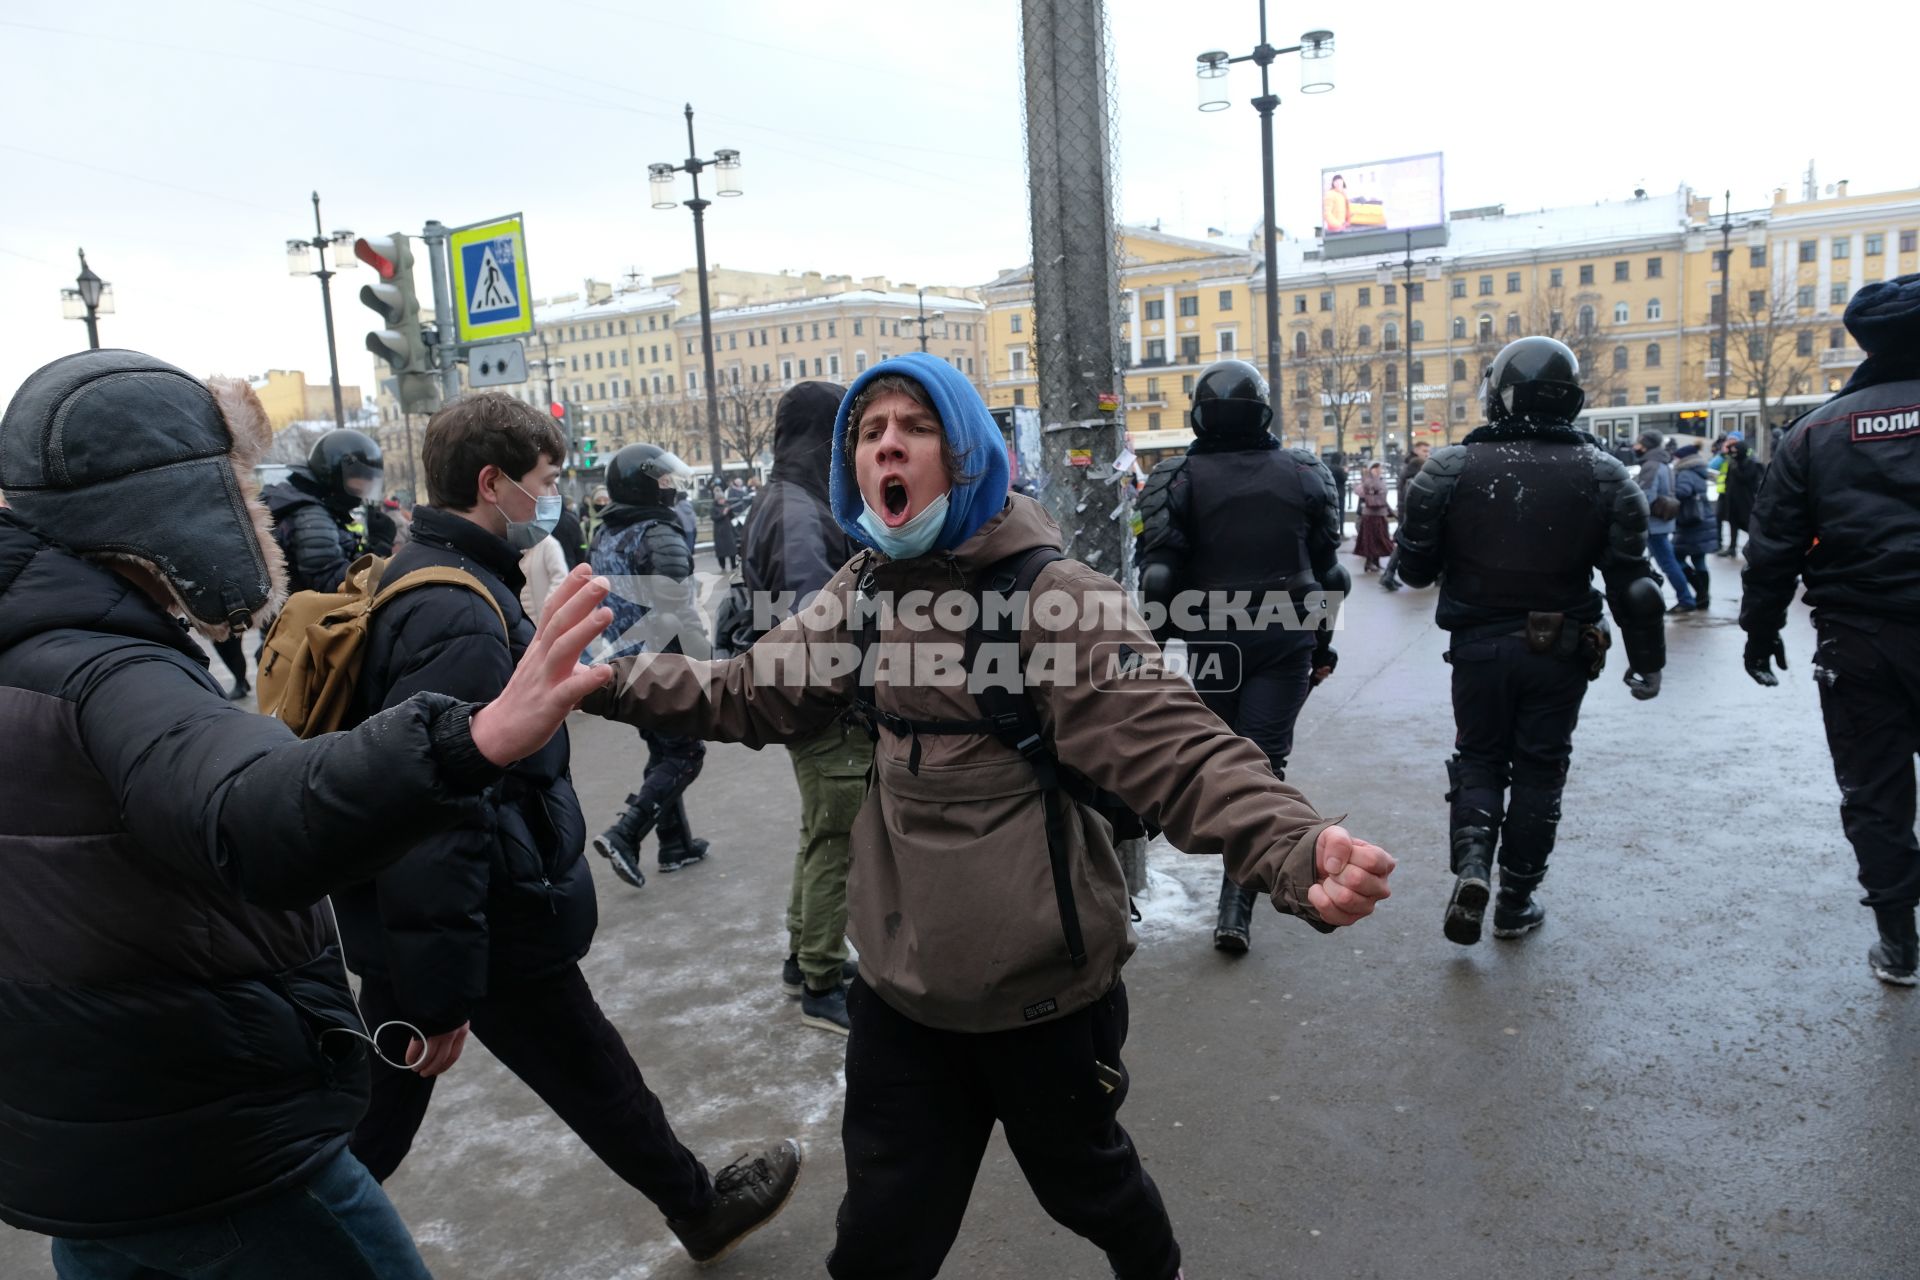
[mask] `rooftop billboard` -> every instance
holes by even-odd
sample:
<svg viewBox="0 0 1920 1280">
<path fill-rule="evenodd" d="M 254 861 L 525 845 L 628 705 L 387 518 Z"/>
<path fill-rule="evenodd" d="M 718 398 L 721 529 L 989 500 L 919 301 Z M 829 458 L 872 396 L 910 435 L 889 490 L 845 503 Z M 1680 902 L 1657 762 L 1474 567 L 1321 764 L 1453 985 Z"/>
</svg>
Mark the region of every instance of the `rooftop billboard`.
<svg viewBox="0 0 1920 1280">
<path fill-rule="evenodd" d="M 1405 245 L 1411 232 L 1415 248 L 1444 243 L 1445 225 L 1442 153 L 1435 152 L 1401 158 L 1326 168 L 1321 173 L 1323 256 L 1338 257 L 1377 252 Z"/>
</svg>

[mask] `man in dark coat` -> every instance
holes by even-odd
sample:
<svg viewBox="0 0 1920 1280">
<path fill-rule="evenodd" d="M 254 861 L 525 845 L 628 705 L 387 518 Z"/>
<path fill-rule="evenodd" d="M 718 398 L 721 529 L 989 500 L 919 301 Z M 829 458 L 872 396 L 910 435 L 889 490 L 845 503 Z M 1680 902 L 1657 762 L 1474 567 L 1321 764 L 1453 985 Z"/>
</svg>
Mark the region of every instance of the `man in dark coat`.
<svg viewBox="0 0 1920 1280">
<path fill-rule="evenodd" d="M 1431 443 L 1419 440 L 1412 445 L 1401 467 L 1398 482 L 1395 510 L 1404 517 L 1407 491 L 1413 480 L 1417 477 L 1431 453 Z M 1380 580 L 1381 587 L 1390 592 L 1398 590 L 1400 586 L 1396 555 L 1388 560 L 1385 570 Z"/>
<path fill-rule="evenodd" d="M 354 1133 L 353 1150 L 382 1182 L 406 1155 L 433 1093 L 434 1078 L 458 1060 L 469 1028 L 619 1175 L 658 1207 L 696 1260 L 709 1260 L 777 1211 L 798 1175 L 798 1146 L 785 1142 L 717 1181 L 677 1139 L 619 1034 L 595 1002 L 577 963 L 588 949 L 597 919 L 590 869 L 583 859 L 584 823 L 570 779 L 568 737 L 563 728 L 543 749 L 513 767 L 470 822 L 419 845 L 395 867 L 344 895 L 338 908 L 352 963 L 364 978 L 361 1000 L 371 1022 L 404 1019 L 427 1035 L 413 1070 L 377 1069 L 368 1114 Z M 458 567 L 480 580 L 493 604 L 465 586 L 434 585 L 401 595 L 375 615 L 358 692 L 369 715 L 425 689 L 483 701 L 496 695 L 535 631 L 519 605 L 519 555 L 551 530 L 566 442 L 551 419 L 504 393 L 464 396 L 437 412 L 428 424 L 422 458 L 433 505 L 416 506 L 410 541 L 389 567 L 389 577 L 430 566 Z"/>
<path fill-rule="evenodd" d="M 376 1276 L 422 1280 L 427 1274 L 397 1213 L 346 1147 L 366 1100 L 367 1027 L 355 1008 L 323 894 L 388 866 L 416 842 L 471 817 L 478 795 L 551 735 L 575 700 L 606 680 L 570 657 L 604 617 L 601 588 L 576 579 L 515 677 L 486 708 L 432 693 L 409 698 L 351 731 L 300 742 L 278 721 L 232 708 L 176 614 L 212 638 L 243 628 L 277 601 L 285 576 L 251 470 L 271 439 L 265 415 L 245 381 L 199 379 L 137 352 L 104 349 L 62 358 L 30 377 L 0 419 L 0 483 L 13 510 L 0 510 L 0 739 L 9 745 L 0 790 L 0 1082 L 0 1222 L 49 1235 L 59 1275 L 168 1277 L 187 1274 Z"/>
<path fill-rule="evenodd" d="M 362 432 L 339 428 L 322 436 L 311 448 L 306 466 L 292 468 L 286 479 L 266 487 L 262 496 L 273 519 L 273 535 L 284 554 L 289 574 L 289 591 L 338 591 L 352 562 L 366 548 L 385 555 L 392 550 L 392 533 L 388 533 L 383 547 L 363 548 L 361 538 L 349 527 L 353 511 L 367 502 L 377 504 L 383 462 L 379 446 Z"/>
<path fill-rule="evenodd" d="M 863 802 L 874 749 L 866 732 L 843 720 L 787 747 L 801 799 L 801 831 L 786 919 L 789 949 L 781 980 L 788 995 L 800 998 L 802 1022 L 830 1032 L 846 1033 L 846 892 L 852 823 Z M 806 607 L 853 553 L 853 546 L 833 517 L 829 494 L 833 426 L 845 389 L 833 383 L 811 381 L 798 384 L 783 394 L 775 408 L 774 459 L 768 484 L 754 500 L 742 551 L 744 584 L 767 613 L 759 625 L 770 626 Z"/>
<path fill-rule="evenodd" d="M 1874 909 L 1879 936 L 1868 955 L 1871 972 L 1884 983 L 1907 986 L 1920 983 L 1915 911 L 1920 898 L 1920 843 L 1915 840 L 1915 755 L 1920 743 L 1920 525 L 1920 306 L 1920 274 L 1862 287 L 1845 311 L 1845 324 L 1867 356 L 1838 396 L 1806 414 L 1786 438 L 1765 477 L 1752 517 L 1739 622 L 1747 634 L 1745 669 L 1763 687 L 1778 684 L 1771 665 L 1787 665 L 1780 631 L 1802 578 L 1819 638 L 1814 664 L 1841 803 L 1843 827 L 1856 855 L 1864 905 Z"/>
<path fill-rule="evenodd" d="M 1719 553 L 1730 558 L 1738 554 L 1739 537 L 1752 520 L 1754 506 L 1766 468 L 1752 456 L 1743 438 L 1733 433 L 1723 444 L 1725 488 L 1722 497 L 1722 518 L 1729 524 L 1729 534 L 1726 547 Z"/>
</svg>

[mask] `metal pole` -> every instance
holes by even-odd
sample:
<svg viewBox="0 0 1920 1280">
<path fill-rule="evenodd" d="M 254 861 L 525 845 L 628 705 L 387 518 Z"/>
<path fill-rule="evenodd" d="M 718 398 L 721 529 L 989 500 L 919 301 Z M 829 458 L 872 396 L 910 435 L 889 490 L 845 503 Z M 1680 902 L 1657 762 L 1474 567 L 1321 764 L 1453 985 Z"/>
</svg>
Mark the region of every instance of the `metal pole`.
<svg viewBox="0 0 1920 1280">
<path fill-rule="evenodd" d="M 87 330 L 90 349 L 99 349 L 100 345 L 97 327 L 96 310 L 95 305 L 89 304 L 86 308 L 85 322 Z"/>
<path fill-rule="evenodd" d="M 329 357 L 330 379 L 336 428 L 344 428 L 344 414 L 330 293 L 330 279 L 334 273 L 327 269 L 325 253 L 327 244 L 320 212 L 320 198 L 316 190 L 312 194 L 316 231 L 314 245 L 318 253 L 320 269 L 317 274 L 321 285 Z"/>
<path fill-rule="evenodd" d="M 1728 346 L 1731 299 L 1729 293 L 1730 241 L 1731 224 L 1730 219 L 1730 189 L 1724 195 L 1723 227 L 1723 248 L 1721 262 L 1721 349 L 1719 399 L 1726 400 L 1728 393 L 1728 373 L 1730 358 Z"/>
<path fill-rule="evenodd" d="M 1402 456 L 1410 456 L 1414 438 L 1413 341 L 1413 314 L 1412 274 L 1414 263 L 1411 257 L 1411 231 L 1406 234 L 1406 258 L 1404 263 L 1406 276 L 1405 293 L 1406 412 L 1405 449 Z"/>
<path fill-rule="evenodd" d="M 924 302 L 925 289 L 918 289 L 918 316 L 917 321 L 919 332 L 919 345 L 921 353 L 926 353 L 928 349 L 928 344 Z"/>
<path fill-rule="evenodd" d="M 424 223 L 421 239 L 427 245 L 435 309 L 435 356 L 442 374 L 444 399 L 450 403 L 460 395 L 458 329 L 453 308 L 451 282 L 446 255 L 448 231 L 437 219 Z"/>
<path fill-rule="evenodd" d="M 688 103 L 685 108 L 689 148 L 687 170 L 692 180 L 693 198 L 685 202 L 694 215 L 702 342 L 706 391 L 708 435 L 716 486 L 724 482 L 723 453 L 719 431 L 717 393 L 711 325 L 711 310 L 704 237 L 704 211 L 711 203 L 700 196 L 698 178 L 703 167 L 694 138 L 693 109 Z"/>
</svg>

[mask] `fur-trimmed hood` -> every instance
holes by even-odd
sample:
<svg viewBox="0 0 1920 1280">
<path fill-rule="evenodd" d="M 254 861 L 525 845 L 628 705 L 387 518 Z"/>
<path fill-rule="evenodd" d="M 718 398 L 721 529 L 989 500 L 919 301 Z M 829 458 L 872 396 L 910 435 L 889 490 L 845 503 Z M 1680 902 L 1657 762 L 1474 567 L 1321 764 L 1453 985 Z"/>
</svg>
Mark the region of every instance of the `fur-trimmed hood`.
<svg viewBox="0 0 1920 1280">
<path fill-rule="evenodd" d="M 252 470 L 271 442 L 271 430 L 257 397 L 243 380 L 202 381 L 173 366 L 134 351 L 107 349 L 62 357 L 29 376 L 0 418 L 0 487 L 9 503 L 42 535 L 90 558 L 133 562 L 164 580 L 180 610 L 202 633 L 219 640 L 277 608 L 285 594 L 285 570 Z"/>
</svg>

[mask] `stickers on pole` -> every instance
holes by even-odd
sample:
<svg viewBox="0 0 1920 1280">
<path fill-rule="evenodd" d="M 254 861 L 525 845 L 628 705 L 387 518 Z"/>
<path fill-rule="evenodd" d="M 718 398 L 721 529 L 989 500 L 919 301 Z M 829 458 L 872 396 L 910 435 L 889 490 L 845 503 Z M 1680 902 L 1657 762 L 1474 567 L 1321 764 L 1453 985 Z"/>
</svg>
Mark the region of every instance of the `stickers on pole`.
<svg viewBox="0 0 1920 1280">
<path fill-rule="evenodd" d="M 1091 466 L 1093 461 L 1093 451 L 1089 449 L 1068 449 L 1067 454 L 1067 461 L 1069 466 L 1077 468 L 1086 468 Z"/>
<path fill-rule="evenodd" d="M 517 214 L 451 230 L 449 239 L 454 295 L 454 309 L 459 342 L 469 344 L 529 333 L 533 327 L 529 295 L 524 231 L 521 215 Z"/>
</svg>

